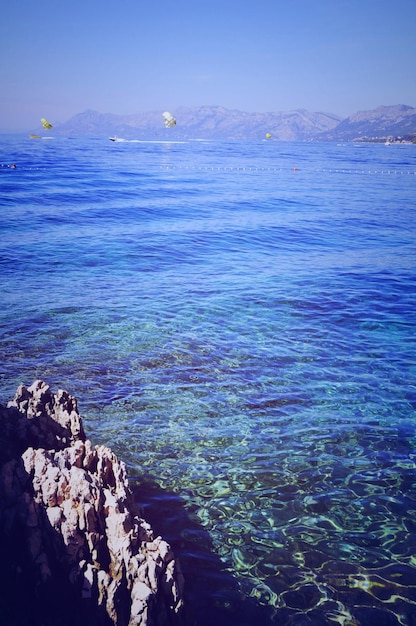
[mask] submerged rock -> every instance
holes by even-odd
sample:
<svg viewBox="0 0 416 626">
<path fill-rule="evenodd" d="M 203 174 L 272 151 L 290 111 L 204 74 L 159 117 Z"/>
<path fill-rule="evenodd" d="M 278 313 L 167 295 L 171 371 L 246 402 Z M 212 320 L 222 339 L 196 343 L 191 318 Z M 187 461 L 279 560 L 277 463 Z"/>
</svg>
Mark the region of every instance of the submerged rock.
<svg viewBox="0 0 416 626">
<path fill-rule="evenodd" d="M 155 537 L 150 526 L 144 519 L 128 485 L 125 466 L 106 446 L 93 446 L 86 437 L 75 399 L 63 390 L 53 394 L 44 381 L 36 381 L 30 388 L 20 385 L 13 400 L 5 407 L 0 405 L 0 560 L 1 564 L 0 611 L 2 624 L 65 626 L 73 625 L 158 626 L 182 624 L 183 602 L 183 579 L 179 563 L 168 544 L 160 537 Z"/>
</svg>

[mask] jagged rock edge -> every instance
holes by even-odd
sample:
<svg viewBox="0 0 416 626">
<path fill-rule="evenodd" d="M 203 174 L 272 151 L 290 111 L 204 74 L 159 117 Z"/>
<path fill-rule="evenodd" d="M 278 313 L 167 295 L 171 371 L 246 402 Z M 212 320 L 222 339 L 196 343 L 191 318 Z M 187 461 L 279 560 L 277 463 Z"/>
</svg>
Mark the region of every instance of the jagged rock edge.
<svg viewBox="0 0 416 626">
<path fill-rule="evenodd" d="M 167 542 L 155 536 L 151 527 L 144 519 L 129 487 L 125 464 L 106 446 L 95 446 L 86 438 L 76 399 L 61 389 L 54 395 L 46 383 L 38 380 L 29 387 L 21 385 L 7 407 L 0 406 L 0 529 L 3 542 L 1 554 L 13 558 L 13 541 L 17 536 L 22 544 L 16 548 L 15 562 L 2 570 L 8 574 L 8 598 L 3 599 L 4 604 L 11 600 L 10 593 L 19 592 L 28 594 L 27 609 L 31 611 L 31 623 L 70 624 L 76 615 L 77 623 L 100 624 L 108 623 L 117 626 L 161 626 L 165 624 L 180 624 L 183 611 L 183 578 L 179 563 Z M 72 604 L 68 607 L 68 618 L 49 615 L 45 600 L 51 591 Z M 27 590 L 28 581 L 34 586 Z M 26 605 L 23 601 L 16 610 Z M 25 618 L 23 608 L 21 622 Z"/>
</svg>

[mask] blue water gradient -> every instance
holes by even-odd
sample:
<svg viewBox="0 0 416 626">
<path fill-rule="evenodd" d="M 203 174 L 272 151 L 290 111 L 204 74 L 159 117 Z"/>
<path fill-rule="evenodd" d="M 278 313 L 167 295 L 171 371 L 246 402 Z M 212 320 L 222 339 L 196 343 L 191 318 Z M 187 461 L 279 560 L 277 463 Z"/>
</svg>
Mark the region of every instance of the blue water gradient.
<svg viewBox="0 0 416 626">
<path fill-rule="evenodd" d="M 337 624 L 345 625 L 416 624 L 416 422 L 415 347 L 416 311 L 416 147 L 405 145 L 196 142 L 109 142 L 103 138 L 35 140 L 4 136 L 0 143 L 0 164 L 17 163 L 17 169 L 0 168 L 1 205 L 0 216 L 1 295 L 0 330 L 2 402 L 12 397 L 18 384 L 40 378 L 77 396 L 87 432 L 94 443 L 107 443 L 127 464 L 134 485 L 156 529 L 171 540 L 187 574 L 189 600 L 199 626 L 216 622 L 227 626 Z"/>
</svg>

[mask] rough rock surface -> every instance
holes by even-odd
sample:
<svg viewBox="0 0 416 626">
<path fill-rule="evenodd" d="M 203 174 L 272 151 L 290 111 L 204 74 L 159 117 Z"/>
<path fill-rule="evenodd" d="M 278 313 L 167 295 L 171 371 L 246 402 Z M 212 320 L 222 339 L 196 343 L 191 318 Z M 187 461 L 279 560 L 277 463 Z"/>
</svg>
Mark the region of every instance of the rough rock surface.
<svg viewBox="0 0 416 626">
<path fill-rule="evenodd" d="M 160 537 L 155 537 L 150 526 L 142 517 L 129 488 L 124 464 L 106 447 L 92 445 L 85 435 L 75 399 L 63 390 L 53 395 L 48 385 L 37 380 L 30 388 L 20 385 L 13 400 L 5 407 L 0 405 L 0 610 L 2 624 L 58 626 L 80 625 L 159 626 L 182 623 L 183 595 L 183 579 L 179 564 L 167 543 Z"/>
</svg>

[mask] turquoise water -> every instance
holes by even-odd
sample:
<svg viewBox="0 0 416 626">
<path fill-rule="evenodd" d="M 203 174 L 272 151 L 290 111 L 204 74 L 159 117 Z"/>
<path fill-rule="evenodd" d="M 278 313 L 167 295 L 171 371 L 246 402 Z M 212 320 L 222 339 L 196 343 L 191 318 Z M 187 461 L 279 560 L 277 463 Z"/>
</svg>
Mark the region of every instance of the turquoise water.
<svg viewBox="0 0 416 626">
<path fill-rule="evenodd" d="M 355 625 L 416 625 L 416 385 L 415 335 L 416 321 L 416 148 L 404 145 L 178 142 L 110 142 L 104 139 L 55 139 L 47 141 L 4 136 L 0 142 L 0 164 L 17 163 L 17 169 L 0 168 L 1 402 L 7 402 L 18 385 L 40 378 L 77 396 L 88 436 L 96 443 L 107 443 L 127 464 L 132 482 L 156 531 L 169 539 L 180 557 L 188 584 L 188 604 L 198 625 Z"/>
</svg>

